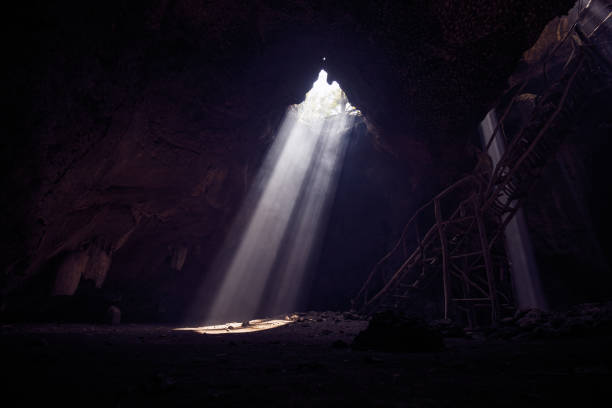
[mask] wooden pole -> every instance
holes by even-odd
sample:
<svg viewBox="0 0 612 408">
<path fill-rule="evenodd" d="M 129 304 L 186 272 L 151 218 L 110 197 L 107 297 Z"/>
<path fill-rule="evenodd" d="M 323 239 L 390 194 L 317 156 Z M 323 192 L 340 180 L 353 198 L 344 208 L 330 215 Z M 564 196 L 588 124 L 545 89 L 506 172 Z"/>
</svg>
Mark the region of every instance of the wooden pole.
<svg viewBox="0 0 612 408">
<path fill-rule="evenodd" d="M 499 306 L 497 298 L 495 279 L 489 246 L 487 239 L 486 231 L 482 214 L 478 204 L 477 197 L 474 200 L 474 209 L 477 220 L 481 246 L 483 253 L 483 257 L 485 265 L 489 295 L 491 303 L 491 317 L 492 323 L 496 323 L 499 315 Z"/>
<path fill-rule="evenodd" d="M 443 231 L 443 226 L 442 217 L 439 200 L 436 199 L 434 202 L 434 208 L 436 221 L 439 237 L 441 243 L 442 257 L 442 277 L 443 281 L 444 301 L 444 320 L 448 319 L 448 308 L 450 296 L 450 284 L 448 275 L 447 264 L 447 246 L 446 237 Z"/>
</svg>

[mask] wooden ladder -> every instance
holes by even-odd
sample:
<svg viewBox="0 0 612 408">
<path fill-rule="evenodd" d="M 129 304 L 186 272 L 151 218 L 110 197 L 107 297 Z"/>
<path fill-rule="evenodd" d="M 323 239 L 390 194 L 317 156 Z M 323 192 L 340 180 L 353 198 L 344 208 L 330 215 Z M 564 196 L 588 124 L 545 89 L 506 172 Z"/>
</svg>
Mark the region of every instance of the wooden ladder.
<svg viewBox="0 0 612 408">
<path fill-rule="evenodd" d="M 441 283 L 442 299 L 442 315 L 445 320 L 461 311 L 466 313 L 468 323 L 472 324 L 476 309 L 484 307 L 489 309 L 491 322 L 499 321 L 502 311 L 513 307 L 512 288 L 503 237 L 504 230 L 523 203 L 545 165 L 551 159 L 562 142 L 572 116 L 588 87 L 589 70 L 584 67 L 592 62 L 584 52 L 577 52 L 568 62 L 562 75 L 538 97 L 530 119 L 507 144 L 505 151 L 490 175 L 478 170 L 464 177 L 445 189 L 416 211 L 405 226 L 397 243 L 374 267 L 353 301 L 354 308 L 369 314 L 386 309 L 409 310 L 416 291 L 434 282 Z M 500 119 L 486 147 L 488 151 L 494 137 L 502 137 L 504 122 L 514 102 L 526 86 L 526 81 L 515 93 Z"/>
</svg>

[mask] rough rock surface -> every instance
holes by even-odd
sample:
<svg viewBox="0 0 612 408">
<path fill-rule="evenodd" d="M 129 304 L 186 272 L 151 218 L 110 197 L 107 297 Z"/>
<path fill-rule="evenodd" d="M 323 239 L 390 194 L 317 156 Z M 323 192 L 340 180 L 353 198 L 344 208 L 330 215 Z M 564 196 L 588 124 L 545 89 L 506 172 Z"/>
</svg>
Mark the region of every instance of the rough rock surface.
<svg viewBox="0 0 612 408">
<path fill-rule="evenodd" d="M 64 259 L 58 268 L 51 294 L 54 295 L 73 295 L 76 291 L 80 281 L 89 261 L 89 257 L 87 253 L 81 252 L 76 252 L 66 255 Z"/>
</svg>

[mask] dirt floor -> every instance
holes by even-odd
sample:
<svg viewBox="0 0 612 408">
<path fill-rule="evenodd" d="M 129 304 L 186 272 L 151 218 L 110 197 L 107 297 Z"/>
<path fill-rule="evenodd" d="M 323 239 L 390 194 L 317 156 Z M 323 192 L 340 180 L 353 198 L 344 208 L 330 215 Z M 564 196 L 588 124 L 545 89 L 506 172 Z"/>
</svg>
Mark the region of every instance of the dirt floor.
<svg viewBox="0 0 612 408">
<path fill-rule="evenodd" d="M 368 324 L 363 321 L 345 319 L 342 314 L 325 313 L 305 316 L 290 324 L 269 330 L 250 333 L 202 334 L 192 331 L 178 331 L 173 327 L 138 325 L 5 325 L 0 327 L 1 389 L 4 401 L 14 401 L 6 406 L 29 406 L 35 404 L 89 406 L 299 406 L 455 407 L 460 406 L 516 407 L 557 405 L 600 406 L 612 397 L 612 337 L 601 335 L 535 340 L 487 340 L 483 337 L 445 339 L 446 348 L 439 352 L 415 353 L 389 353 L 377 351 L 356 351 L 349 346 L 354 336 Z"/>
</svg>

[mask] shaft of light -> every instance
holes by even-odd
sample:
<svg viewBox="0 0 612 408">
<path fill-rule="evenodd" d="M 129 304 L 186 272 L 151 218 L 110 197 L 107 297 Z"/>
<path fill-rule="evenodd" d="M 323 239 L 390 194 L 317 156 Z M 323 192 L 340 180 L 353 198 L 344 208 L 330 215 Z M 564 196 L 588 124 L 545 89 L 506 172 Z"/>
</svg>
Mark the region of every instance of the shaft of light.
<svg viewBox="0 0 612 408">
<path fill-rule="evenodd" d="M 327 210 L 332 199 L 347 143 L 347 131 L 351 126 L 354 117 L 345 111 L 349 106 L 337 83 L 328 85 L 323 70 L 303 104 L 289 110 L 251 190 L 230 235 L 237 237 L 237 245 L 230 250 L 224 249 L 228 256 L 216 264 L 223 272 L 223 277 L 208 313 L 208 322 L 250 319 L 263 310 L 272 315 L 291 311 L 300 295 L 301 289 L 309 263 L 313 256 L 325 222 Z"/>
<path fill-rule="evenodd" d="M 547 306 L 541 288 L 539 272 L 524 215 L 520 208 L 509 222 L 504 232 L 506 240 L 506 247 L 511 265 L 513 286 L 518 307 L 523 310 L 533 308 L 546 310 Z M 487 145 L 497 126 L 497 116 L 494 108 L 486 116 L 480 125 L 483 146 Z M 502 135 L 498 133 L 487 152 L 491 158 L 494 166 L 498 164 L 505 151 Z M 501 191 L 498 200 L 509 200 L 508 196 Z"/>
</svg>

